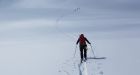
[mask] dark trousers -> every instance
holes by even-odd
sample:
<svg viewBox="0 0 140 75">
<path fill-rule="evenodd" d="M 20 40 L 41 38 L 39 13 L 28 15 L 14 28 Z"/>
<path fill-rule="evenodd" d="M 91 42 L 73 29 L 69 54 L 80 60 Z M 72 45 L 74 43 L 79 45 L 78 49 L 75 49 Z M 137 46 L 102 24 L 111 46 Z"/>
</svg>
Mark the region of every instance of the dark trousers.
<svg viewBox="0 0 140 75">
<path fill-rule="evenodd" d="M 83 55 L 86 60 L 87 58 L 87 45 L 80 45 L 80 50 L 81 60 L 83 60 Z"/>
</svg>

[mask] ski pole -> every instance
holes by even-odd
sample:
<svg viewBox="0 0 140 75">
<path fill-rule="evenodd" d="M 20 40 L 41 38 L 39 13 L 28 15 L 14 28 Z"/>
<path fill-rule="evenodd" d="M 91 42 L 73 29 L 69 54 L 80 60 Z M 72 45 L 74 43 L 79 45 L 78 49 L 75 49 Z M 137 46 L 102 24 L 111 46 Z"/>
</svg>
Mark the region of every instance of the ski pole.
<svg viewBox="0 0 140 75">
<path fill-rule="evenodd" d="M 77 46 L 76 44 L 74 55 L 74 59 L 75 58 Z"/>
<path fill-rule="evenodd" d="M 91 44 L 90 44 L 93 55 L 95 58 L 95 54 Z"/>
</svg>

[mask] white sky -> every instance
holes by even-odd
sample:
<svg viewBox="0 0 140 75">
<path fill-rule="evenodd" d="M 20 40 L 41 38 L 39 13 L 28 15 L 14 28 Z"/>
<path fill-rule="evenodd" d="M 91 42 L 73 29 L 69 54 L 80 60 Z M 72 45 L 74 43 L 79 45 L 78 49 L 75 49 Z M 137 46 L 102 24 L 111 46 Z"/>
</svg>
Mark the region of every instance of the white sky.
<svg viewBox="0 0 140 75">
<path fill-rule="evenodd" d="M 135 74 L 139 75 L 140 63 L 139 56 L 140 58 L 139 52 L 140 53 L 139 49 L 140 39 L 140 0 L 107 0 L 103 1 L 99 0 L 44 0 L 0 0 L 0 75 L 66 75 L 65 71 L 61 72 L 59 71 L 62 70 L 62 67 L 73 75 L 77 72 L 69 70 L 68 68 L 72 69 L 71 66 L 64 66 L 63 61 L 70 60 L 69 58 L 73 56 L 76 41 L 80 33 L 84 33 L 87 38 L 91 41 L 94 48 L 97 56 L 104 56 L 108 58 L 104 61 L 97 61 L 102 63 L 102 68 L 104 72 L 104 75 L 131 75 Z M 93 65 L 89 64 L 93 67 L 89 67 L 88 71 L 92 72 L 94 70 L 96 71 L 95 74 L 98 72 L 95 69 L 98 65 L 92 61 Z M 75 59 L 79 60 L 79 54 L 77 49 L 76 57 Z M 72 66 L 72 61 L 66 63 L 71 63 Z M 89 52 L 90 54 L 90 49 Z"/>
</svg>

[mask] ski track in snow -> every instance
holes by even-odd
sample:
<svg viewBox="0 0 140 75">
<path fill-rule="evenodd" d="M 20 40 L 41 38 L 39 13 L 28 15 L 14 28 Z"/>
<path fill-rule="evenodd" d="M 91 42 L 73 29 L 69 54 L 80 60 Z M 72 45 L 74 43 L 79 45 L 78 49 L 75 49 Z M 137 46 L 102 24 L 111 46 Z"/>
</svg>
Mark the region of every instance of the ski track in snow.
<svg viewBox="0 0 140 75">
<path fill-rule="evenodd" d="M 62 34 L 63 34 L 68 37 L 71 38 L 75 39 L 76 38 L 75 35 L 71 35 L 67 34 L 60 29 L 62 28 L 59 28 L 59 23 L 66 17 L 71 16 L 69 15 L 73 15 L 81 10 L 80 9 L 79 7 L 76 8 L 75 8 L 71 11 L 73 12 L 63 14 L 59 16 L 56 20 L 54 25 L 57 31 L 61 33 Z"/>
<path fill-rule="evenodd" d="M 90 60 L 92 59 L 85 61 L 87 62 L 80 63 L 79 65 L 79 60 L 73 59 L 68 59 L 70 60 L 66 60 L 62 65 L 61 63 L 61 70 L 59 70 L 59 72 L 62 71 L 60 72 L 66 75 L 78 75 L 76 74 L 81 75 L 104 75 L 104 72 L 102 68 L 103 63 L 101 59 L 101 61 L 99 60 L 94 59 L 96 60 Z"/>
</svg>

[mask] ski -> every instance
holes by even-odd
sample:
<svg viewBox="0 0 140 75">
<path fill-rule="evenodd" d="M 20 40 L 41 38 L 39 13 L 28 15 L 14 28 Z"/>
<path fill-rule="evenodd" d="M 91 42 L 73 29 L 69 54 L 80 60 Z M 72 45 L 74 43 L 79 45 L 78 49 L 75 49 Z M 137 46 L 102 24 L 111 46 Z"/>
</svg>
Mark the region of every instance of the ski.
<svg viewBox="0 0 140 75">
<path fill-rule="evenodd" d="M 79 71 L 79 75 L 82 75 L 82 71 L 81 71 L 80 67 L 82 63 L 80 63 L 79 65 L 78 63 Z"/>
</svg>

